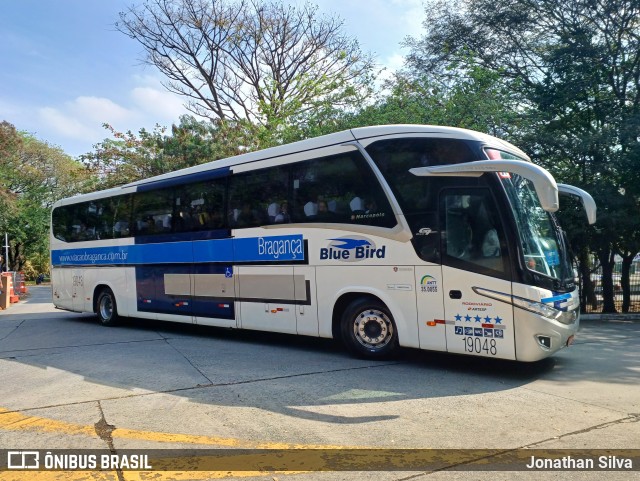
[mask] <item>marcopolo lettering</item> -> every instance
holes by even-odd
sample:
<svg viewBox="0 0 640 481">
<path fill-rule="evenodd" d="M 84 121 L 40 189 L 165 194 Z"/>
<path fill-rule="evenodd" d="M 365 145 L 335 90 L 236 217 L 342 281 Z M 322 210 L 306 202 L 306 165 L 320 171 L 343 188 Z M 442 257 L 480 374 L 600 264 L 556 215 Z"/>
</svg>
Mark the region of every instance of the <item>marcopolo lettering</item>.
<svg viewBox="0 0 640 481">
<path fill-rule="evenodd" d="M 377 247 L 372 241 L 363 237 L 353 238 L 348 238 L 328 239 L 332 242 L 328 247 L 320 249 L 320 260 L 337 260 L 351 262 L 369 259 L 383 259 L 386 255 L 386 246 Z"/>
</svg>

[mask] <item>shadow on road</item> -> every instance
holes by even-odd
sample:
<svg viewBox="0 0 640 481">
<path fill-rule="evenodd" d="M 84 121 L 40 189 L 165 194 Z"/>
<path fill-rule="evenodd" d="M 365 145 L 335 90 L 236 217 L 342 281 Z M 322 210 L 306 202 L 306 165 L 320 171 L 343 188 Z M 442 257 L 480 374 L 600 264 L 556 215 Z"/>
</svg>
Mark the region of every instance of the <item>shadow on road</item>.
<svg viewBox="0 0 640 481">
<path fill-rule="evenodd" d="M 583 327 L 584 341 L 553 357 L 536 363 L 523 363 L 415 350 L 403 350 L 396 359 L 376 362 L 350 358 L 339 343 L 330 340 L 271 333 L 227 329 L 135 319 L 127 321 L 121 327 L 107 328 L 99 325 L 95 317 L 55 311 L 18 316 L 0 316 L 0 358 L 39 367 L 51 367 L 78 375 L 93 383 L 122 388 L 171 393 L 202 403 L 234 406 L 247 384 L 260 383 L 260 395 L 255 398 L 255 406 L 291 416 L 333 423 L 366 423 L 395 417 L 367 414 L 366 404 L 385 400 L 427 399 L 504 391 L 542 379 L 562 383 L 603 378 L 608 382 L 637 384 L 640 355 L 635 347 L 637 326 L 614 326 L 602 323 L 592 323 Z M 321 414 L 302 409 L 309 406 L 353 404 L 362 405 L 362 415 L 347 418 L 337 413 Z"/>
</svg>

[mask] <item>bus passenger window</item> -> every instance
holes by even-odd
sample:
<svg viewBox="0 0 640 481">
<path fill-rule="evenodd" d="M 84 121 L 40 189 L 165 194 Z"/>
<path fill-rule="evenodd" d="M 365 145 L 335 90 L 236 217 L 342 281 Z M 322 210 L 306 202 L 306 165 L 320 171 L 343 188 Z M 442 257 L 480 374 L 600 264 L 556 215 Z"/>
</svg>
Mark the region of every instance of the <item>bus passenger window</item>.
<svg viewBox="0 0 640 481">
<path fill-rule="evenodd" d="M 174 199 L 174 189 L 168 189 L 164 189 L 152 190 L 143 192 L 139 192 L 134 195 L 134 201 L 132 221 L 132 226 L 134 230 L 133 235 L 152 235 L 170 232 L 172 228 L 173 207 Z"/>
<path fill-rule="evenodd" d="M 233 175 L 230 179 L 229 188 L 229 203 L 228 220 L 231 228 L 242 228 L 257 227 L 269 224 L 290 222 L 287 198 L 287 186 L 289 177 L 288 168 L 281 166 L 250 171 Z"/>
<path fill-rule="evenodd" d="M 360 224 L 384 227 L 392 227 L 396 225 L 396 219 L 388 200 L 377 179 L 363 157 L 357 151 L 349 153 L 314 159 L 292 165 L 293 183 L 293 222 L 316 223 L 337 223 Z"/>
</svg>

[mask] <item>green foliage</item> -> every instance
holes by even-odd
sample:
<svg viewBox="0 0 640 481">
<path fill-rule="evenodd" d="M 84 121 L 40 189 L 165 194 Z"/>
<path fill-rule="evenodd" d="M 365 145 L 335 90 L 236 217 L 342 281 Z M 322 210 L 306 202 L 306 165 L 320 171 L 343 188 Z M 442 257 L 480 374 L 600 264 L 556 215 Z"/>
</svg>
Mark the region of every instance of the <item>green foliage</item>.
<svg viewBox="0 0 640 481">
<path fill-rule="evenodd" d="M 592 193 L 599 206 L 599 221 L 596 227 L 580 226 L 570 237 L 582 240 L 586 228 L 589 248 L 603 262 L 612 258 L 612 252 L 627 253 L 639 249 L 634 235 L 639 229 L 640 121 L 640 55 L 640 3 L 630 0 L 612 0 L 608 2 L 544 0 L 472 0 L 466 1 L 434 0 L 427 4 L 426 32 L 422 39 L 409 41 L 412 51 L 407 60 L 414 70 L 442 76 L 445 81 L 459 83 L 460 77 L 447 71 L 448 67 L 463 58 L 468 65 L 479 67 L 500 75 L 522 103 L 523 119 L 508 137 L 529 152 L 534 160 L 546 167 L 561 181 L 574 184 Z M 603 279 L 606 295 L 611 280 Z M 583 245 L 574 244 L 575 249 L 584 249 Z"/>
<path fill-rule="evenodd" d="M 119 132 L 109 125 L 103 125 L 112 135 L 94 146 L 94 151 L 82 155 L 81 159 L 97 173 L 99 188 L 105 189 L 200 164 L 229 157 L 272 145 L 264 127 L 255 126 L 245 121 L 210 122 L 197 120 L 189 115 L 180 117 L 180 124 L 171 126 L 171 134 L 167 133 L 167 129 L 158 125 L 151 132 L 143 128 L 136 135 L 130 131 L 125 133 Z"/>
<path fill-rule="evenodd" d="M 184 96 L 191 111 L 207 121 L 185 116 L 173 127 L 122 133 L 105 124 L 109 136 L 76 163 L 63 152 L 19 131 L 5 121 L 0 126 L 0 228 L 9 231 L 16 244 L 16 258 L 25 255 L 33 266 L 42 266 L 48 220 L 44 210 L 59 198 L 87 190 L 112 187 L 191 166 L 281 144 L 361 126 L 406 123 L 450 125 L 489 133 L 518 144 L 560 181 L 576 185 L 592 193 L 598 204 L 598 225 L 587 227 L 582 210 L 563 198 L 562 220 L 573 248 L 580 259 L 583 278 L 587 283 L 593 258 L 609 268 L 615 252 L 628 261 L 640 248 L 640 4 L 635 0 L 572 0 L 427 0 L 424 37 L 405 41 L 410 50 L 405 67 L 377 88 L 375 67 L 371 56 L 361 52 L 356 40 L 344 35 L 340 18 L 319 16 L 316 7 L 308 3 L 298 7 L 261 0 L 229 0 L 209 2 L 198 0 L 151 0 L 123 12 L 117 28 L 140 43 L 147 55 L 146 60 L 166 75 L 166 88 Z M 605 293 L 610 289 L 611 278 L 604 280 Z"/>
<path fill-rule="evenodd" d="M 10 244 L 10 261 L 9 266 L 11 270 L 21 270 L 27 261 L 45 272 L 48 268 L 48 261 L 44 264 L 41 259 L 48 259 L 48 242 L 50 207 L 57 200 L 83 191 L 92 190 L 94 185 L 92 174 L 86 167 L 72 159 L 61 150 L 37 139 L 26 133 L 17 131 L 12 124 L 4 121 L 0 125 L 0 234 L 3 239 L 6 232 L 9 236 Z"/>
</svg>

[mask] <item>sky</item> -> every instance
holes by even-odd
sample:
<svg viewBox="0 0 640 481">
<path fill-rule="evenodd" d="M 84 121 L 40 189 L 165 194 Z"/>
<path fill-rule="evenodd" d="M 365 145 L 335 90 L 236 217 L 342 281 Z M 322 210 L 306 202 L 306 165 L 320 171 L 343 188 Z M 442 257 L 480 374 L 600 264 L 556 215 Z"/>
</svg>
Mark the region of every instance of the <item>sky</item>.
<svg viewBox="0 0 640 481">
<path fill-rule="evenodd" d="M 94 145 L 110 136 L 102 125 L 107 122 L 118 131 L 152 129 L 156 123 L 166 127 L 179 122 L 180 115 L 186 114 L 182 98 L 167 91 L 160 83 L 163 77 L 154 67 L 143 63 L 144 52 L 136 41 L 117 31 L 114 26 L 119 13 L 141 0 L 1 0 L 0 19 L 0 118 L 75 157 L 91 151 Z M 424 16 L 422 0 L 314 0 L 320 12 L 341 17 L 344 21 L 344 31 L 359 41 L 362 50 L 374 53 L 379 64 L 392 71 L 400 67 L 406 51 L 400 45 L 407 35 L 420 36 Z M 303 0 L 284 0 L 295 5 Z"/>
</svg>

